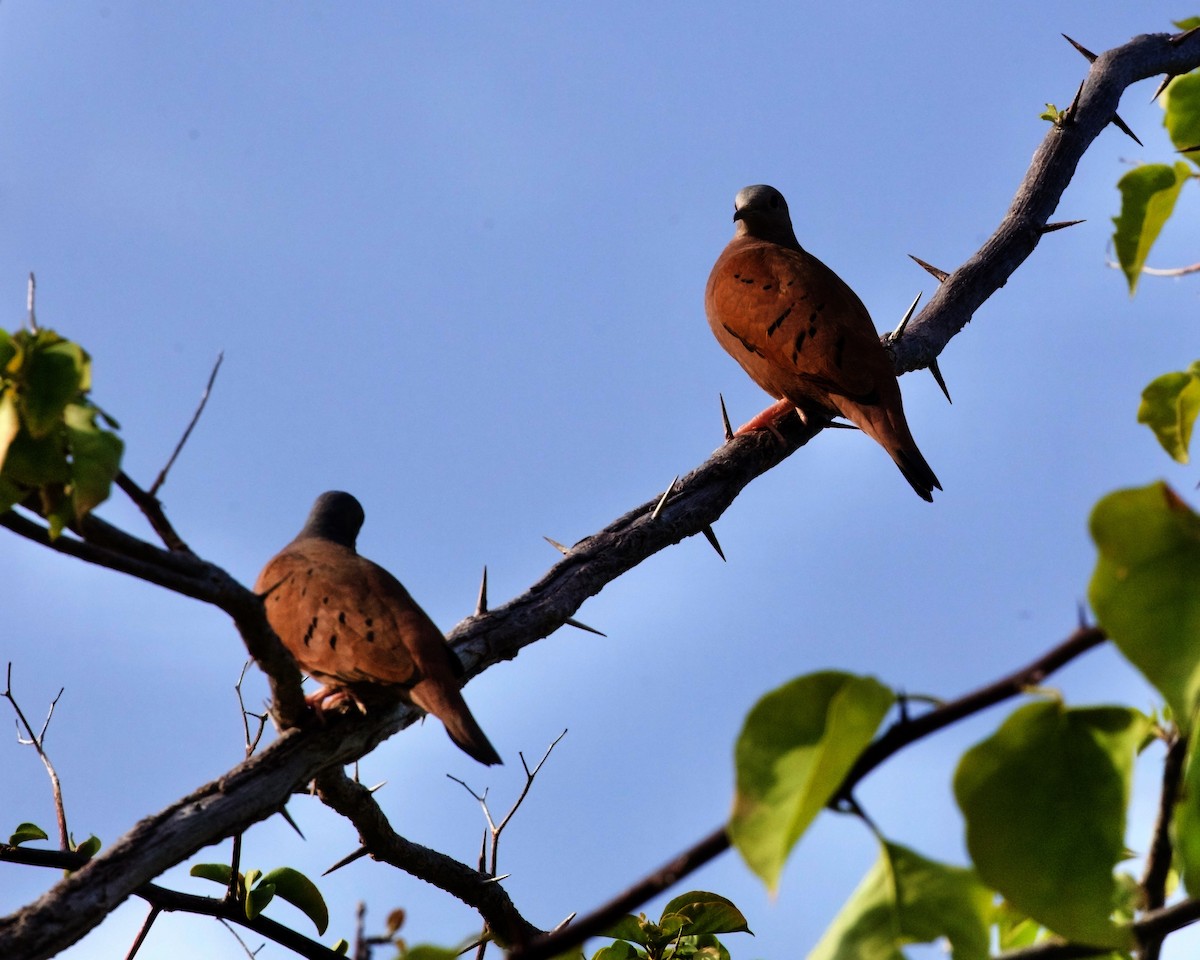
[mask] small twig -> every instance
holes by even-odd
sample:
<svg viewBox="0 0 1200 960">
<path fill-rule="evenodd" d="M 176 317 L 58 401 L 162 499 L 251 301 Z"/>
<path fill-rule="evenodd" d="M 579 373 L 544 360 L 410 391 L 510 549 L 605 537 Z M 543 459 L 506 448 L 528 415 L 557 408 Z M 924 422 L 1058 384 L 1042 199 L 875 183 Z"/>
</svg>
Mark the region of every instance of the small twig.
<svg viewBox="0 0 1200 960">
<path fill-rule="evenodd" d="M 60 779 L 44 748 L 44 740 L 56 706 L 66 688 L 61 688 L 52 701 L 41 729 L 40 733 L 35 733 L 16 700 L 11 686 L 12 665 L 10 661 L 7 666 L 6 687 L 2 696 L 11 703 L 18 720 L 18 743 L 33 746 L 44 765 L 50 778 L 60 840 L 60 849 L 69 852 L 71 848 Z M 23 726 L 28 739 L 22 739 L 20 731 Z"/>
<path fill-rule="evenodd" d="M 154 497 L 165 482 L 169 471 L 182 450 L 199 419 L 207 403 L 218 372 L 223 361 L 223 351 L 218 356 L 211 372 L 199 403 L 188 425 L 168 460 L 158 475 L 148 492 L 149 496 Z"/>
<path fill-rule="evenodd" d="M 126 956 L 125 960 L 133 960 L 144 942 L 153 924 L 161 911 L 157 906 L 151 906 L 151 908 Z"/>
<path fill-rule="evenodd" d="M 1153 911 L 1164 907 L 1173 851 L 1171 835 L 1172 816 L 1179 797 L 1181 778 L 1187 750 L 1188 739 L 1173 729 L 1166 736 L 1166 754 L 1164 760 L 1159 807 L 1141 882 L 1144 899 L 1144 909 Z M 1160 937 L 1144 939 L 1140 953 L 1140 960 L 1159 960 L 1163 941 Z"/>
<path fill-rule="evenodd" d="M 245 740 L 245 755 L 248 759 L 254 752 L 261 740 L 268 720 L 268 714 L 257 714 L 247 710 L 242 693 L 242 685 L 253 660 L 247 660 L 244 664 L 234 689 L 237 697 L 241 713 Z M 258 722 L 258 730 L 252 734 L 250 729 L 249 720 L 252 717 Z"/>
<path fill-rule="evenodd" d="M 160 502 L 154 495 L 143 490 L 123 471 L 119 471 L 115 479 L 117 485 L 137 507 L 169 550 L 191 554 L 191 550 L 174 529 L 166 517 Z"/>
<path fill-rule="evenodd" d="M 244 940 L 240 936 L 230 923 L 222 917 L 219 921 L 235 939 L 250 960 L 255 960 L 258 950 L 251 950 Z"/>
<path fill-rule="evenodd" d="M 31 270 L 28 276 L 27 295 L 27 320 L 30 331 L 36 334 L 39 330 L 36 318 L 35 306 L 36 292 L 36 280 L 34 272 Z"/>
<path fill-rule="evenodd" d="M 1143 266 L 1139 272 L 1144 275 L 1162 277 L 1178 277 L 1200 272 L 1200 262 L 1190 265 L 1173 268 L 1155 268 Z M 1106 266 L 1113 269 L 1123 269 L 1120 263 L 1105 259 Z"/>
</svg>

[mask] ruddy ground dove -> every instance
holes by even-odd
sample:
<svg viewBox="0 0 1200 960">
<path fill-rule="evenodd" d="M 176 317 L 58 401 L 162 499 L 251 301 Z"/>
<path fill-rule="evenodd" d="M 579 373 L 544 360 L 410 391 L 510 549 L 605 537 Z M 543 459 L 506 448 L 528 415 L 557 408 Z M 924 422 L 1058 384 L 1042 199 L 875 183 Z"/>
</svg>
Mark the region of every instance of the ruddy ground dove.
<svg viewBox="0 0 1200 960">
<path fill-rule="evenodd" d="M 307 699 L 317 710 L 347 696 L 365 710 L 371 703 L 407 701 L 440 719 L 451 739 L 466 753 L 485 765 L 503 762 L 472 715 L 460 692 L 461 665 L 440 631 L 394 576 L 356 552 L 355 543 L 365 517 L 360 503 L 348 493 L 332 491 L 318 497 L 300 534 L 264 566 L 255 583 L 255 592 L 263 595 L 269 624 L 303 670 L 327 686 Z"/>
<path fill-rule="evenodd" d="M 795 407 L 806 416 L 844 416 L 884 447 L 918 495 L 929 502 L 940 484 L 912 438 L 903 411 L 901 395 L 893 367 L 863 303 L 844 281 L 797 242 L 784 197 L 772 186 L 756 185 L 743 188 L 735 197 L 735 235 L 715 263 L 707 284 L 705 303 L 709 323 L 720 344 L 762 388 L 781 401 L 746 424 L 738 432 L 765 428 Z"/>
</svg>

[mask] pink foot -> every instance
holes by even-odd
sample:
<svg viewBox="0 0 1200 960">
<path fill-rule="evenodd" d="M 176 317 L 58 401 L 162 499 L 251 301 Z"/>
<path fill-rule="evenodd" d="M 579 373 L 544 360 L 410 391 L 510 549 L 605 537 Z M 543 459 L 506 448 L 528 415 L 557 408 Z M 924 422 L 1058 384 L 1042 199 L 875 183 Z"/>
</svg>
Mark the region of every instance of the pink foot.
<svg viewBox="0 0 1200 960">
<path fill-rule="evenodd" d="M 777 427 L 779 421 L 796 409 L 795 404 L 784 398 L 764 410 L 735 431 L 735 436 L 764 429 L 769 430 L 782 440 Z"/>
</svg>

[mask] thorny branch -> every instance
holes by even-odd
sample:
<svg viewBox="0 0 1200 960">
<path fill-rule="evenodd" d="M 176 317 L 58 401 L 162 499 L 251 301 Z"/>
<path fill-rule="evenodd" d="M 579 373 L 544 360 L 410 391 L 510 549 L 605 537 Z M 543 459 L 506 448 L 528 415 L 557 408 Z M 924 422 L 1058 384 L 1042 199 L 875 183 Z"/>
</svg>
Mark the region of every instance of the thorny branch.
<svg viewBox="0 0 1200 960">
<path fill-rule="evenodd" d="M 248 649 L 271 679 L 276 721 L 286 730 L 275 742 L 225 775 L 140 823 L 103 852 L 20 912 L 0 919 L 0 955 L 47 958 L 82 937 L 112 909 L 154 877 L 198 850 L 280 810 L 289 795 L 324 769 L 353 761 L 416 718 L 404 707 L 372 718 L 348 718 L 321 730 L 289 730 L 305 717 L 298 673 L 267 624 L 261 602 L 221 568 L 183 552 L 161 550 L 91 516 L 74 533 L 51 540 L 44 526 L 12 510 L 0 517 L 0 525 L 53 550 L 113 569 L 217 606 L 231 615 Z M 633 509 L 601 531 L 577 543 L 537 584 L 504 606 L 466 618 L 449 636 L 471 677 L 553 632 L 567 621 L 587 598 L 653 554 L 690 536 L 706 532 L 749 482 L 790 455 L 822 429 L 791 419 L 781 424 L 782 443 L 766 432 L 737 437 L 680 480 L 653 520 L 657 497 Z M 1122 91 L 1133 83 L 1162 73 L 1183 74 L 1200 66 L 1200 33 L 1180 38 L 1147 34 L 1097 57 L 1067 118 L 1048 132 L 997 231 L 972 257 L 946 277 L 929 303 L 898 339 L 887 341 L 899 373 L 931 366 L 949 341 L 1036 247 L 1083 153 L 1114 116 Z M 507 910 L 514 943 L 529 939 L 539 932 L 520 917 L 504 896 L 506 907 L 483 914 L 494 930 L 504 929 Z M 346 802 L 356 786 L 329 773 L 321 779 L 330 797 Z M 1149 916 L 1172 917 L 1175 906 Z"/>
</svg>

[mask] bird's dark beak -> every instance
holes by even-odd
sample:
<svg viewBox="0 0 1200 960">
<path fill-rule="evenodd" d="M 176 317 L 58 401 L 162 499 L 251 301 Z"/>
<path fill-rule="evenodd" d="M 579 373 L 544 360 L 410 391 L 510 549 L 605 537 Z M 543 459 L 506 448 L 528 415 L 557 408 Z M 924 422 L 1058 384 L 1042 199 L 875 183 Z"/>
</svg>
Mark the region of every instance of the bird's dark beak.
<svg viewBox="0 0 1200 960">
<path fill-rule="evenodd" d="M 744 207 L 742 208 L 736 208 L 732 218 L 735 223 L 739 221 L 744 219 L 745 209 Z"/>
</svg>

